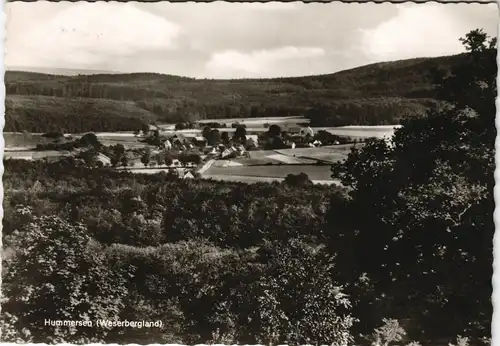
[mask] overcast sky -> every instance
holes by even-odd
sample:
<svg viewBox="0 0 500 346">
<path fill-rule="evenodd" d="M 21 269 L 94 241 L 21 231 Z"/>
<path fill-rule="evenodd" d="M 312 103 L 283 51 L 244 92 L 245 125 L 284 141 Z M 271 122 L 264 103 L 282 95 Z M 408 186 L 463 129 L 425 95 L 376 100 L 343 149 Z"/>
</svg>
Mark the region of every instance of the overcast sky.
<svg viewBox="0 0 500 346">
<path fill-rule="evenodd" d="M 203 78 L 276 77 L 331 73 L 345 69 L 376 62 L 409 58 L 454 54 L 463 51 L 458 39 L 471 29 L 482 28 L 491 35 L 496 36 L 498 28 L 498 5 L 464 4 L 357 4 L 329 3 L 325 4 L 281 3 L 234 4 L 221 2 L 211 3 L 174 3 L 60 2 L 10 2 L 6 4 L 7 21 L 6 68 L 32 67 L 82 69 L 128 72 L 155 72 Z"/>
</svg>

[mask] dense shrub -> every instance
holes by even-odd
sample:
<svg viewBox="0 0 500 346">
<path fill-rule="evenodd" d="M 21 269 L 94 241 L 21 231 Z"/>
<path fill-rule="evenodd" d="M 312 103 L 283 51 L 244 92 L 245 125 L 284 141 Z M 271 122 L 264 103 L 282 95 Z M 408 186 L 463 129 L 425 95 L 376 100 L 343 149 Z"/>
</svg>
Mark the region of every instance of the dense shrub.
<svg viewBox="0 0 500 346">
<path fill-rule="evenodd" d="M 69 342 L 82 343 L 97 342 L 103 340 L 108 332 L 106 328 L 92 328 L 73 326 L 45 326 L 46 320 L 63 321 L 67 320 L 88 321 L 95 324 L 98 319 L 113 320 L 119 316 L 127 290 L 122 273 L 112 270 L 105 255 L 91 239 L 84 226 L 80 224 L 72 225 L 54 216 L 44 216 L 39 218 L 35 217 L 21 230 L 16 242 L 11 245 L 16 249 L 11 257 L 4 261 L 2 292 L 4 299 L 2 306 L 2 335 L 4 341 L 15 341 L 19 339 L 24 341 L 58 343 Z"/>
</svg>

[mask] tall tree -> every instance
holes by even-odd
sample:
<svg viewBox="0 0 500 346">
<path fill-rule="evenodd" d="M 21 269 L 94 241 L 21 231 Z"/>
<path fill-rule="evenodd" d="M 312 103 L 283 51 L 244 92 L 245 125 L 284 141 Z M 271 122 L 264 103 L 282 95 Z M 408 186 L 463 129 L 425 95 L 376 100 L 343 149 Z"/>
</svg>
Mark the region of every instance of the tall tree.
<svg viewBox="0 0 500 346">
<path fill-rule="evenodd" d="M 141 157 L 141 161 L 145 167 L 146 166 L 147 166 L 151 159 L 151 150 L 147 147 L 144 152 L 142 156 Z"/>
<path fill-rule="evenodd" d="M 491 313 L 492 240 L 494 232 L 493 216 L 494 156 L 495 129 L 494 125 L 496 88 L 496 39 L 489 40 L 482 30 L 474 30 L 461 39 L 467 51 L 463 64 L 452 70 L 450 76 L 437 81 L 439 98 L 450 102 L 448 106 L 430 111 L 426 116 L 405 121 L 389 144 L 383 140 L 370 140 L 363 148 L 352 150 L 345 162 L 332 166 L 333 176 L 351 189 L 348 205 L 332 205 L 329 214 L 331 226 L 328 230 L 333 251 L 338 252 L 338 261 L 347 282 L 360 283 L 360 278 L 367 278 L 371 288 L 385 297 L 374 297 L 358 313 L 367 315 L 378 304 L 397 316 L 417 318 L 429 337 L 451 337 L 465 332 L 472 337 L 489 336 Z M 449 321 L 446 326 L 436 321 Z"/>
<path fill-rule="evenodd" d="M 259 342 L 270 344 L 281 343 L 285 342 L 293 345 L 308 344 L 320 345 L 325 344 L 343 346 L 350 345 L 352 341 L 350 330 L 353 320 L 349 313 L 351 305 L 347 295 L 342 292 L 342 288 L 332 279 L 333 269 L 333 258 L 323 248 L 294 239 L 285 242 L 267 243 L 261 248 L 262 263 L 268 263 L 265 276 L 257 283 L 261 294 L 256 294 L 258 302 L 257 319 L 261 322 Z"/>
<path fill-rule="evenodd" d="M 229 141 L 229 136 L 228 132 L 224 131 L 225 132 L 222 132 L 221 136 L 221 140 L 223 144 L 227 145 Z"/>
<path fill-rule="evenodd" d="M 246 134 L 247 132 L 245 127 L 241 126 L 237 126 L 235 132 L 234 136 L 233 138 L 238 141 L 243 142 L 246 140 Z"/>
<path fill-rule="evenodd" d="M 275 124 L 274 124 L 269 127 L 268 132 L 269 137 L 273 138 L 275 137 L 279 137 L 281 134 L 281 128 L 279 125 Z"/>
</svg>

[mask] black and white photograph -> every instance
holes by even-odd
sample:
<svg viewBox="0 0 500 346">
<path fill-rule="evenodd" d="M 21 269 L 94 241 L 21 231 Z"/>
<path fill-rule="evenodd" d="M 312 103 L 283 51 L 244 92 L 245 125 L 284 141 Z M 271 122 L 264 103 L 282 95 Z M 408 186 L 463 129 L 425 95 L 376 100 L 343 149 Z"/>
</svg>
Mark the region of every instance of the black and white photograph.
<svg viewBox="0 0 500 346">
<path fill-rule="evenodd" d="M 498 4 L 386 3 L 281 3 L 59 2 L 37 1 L 5 3 L 5 94 L 0 339 L 1 343 L 108 344 L 400 346 L 492 346 L 494 215 Z"/>
</svg>

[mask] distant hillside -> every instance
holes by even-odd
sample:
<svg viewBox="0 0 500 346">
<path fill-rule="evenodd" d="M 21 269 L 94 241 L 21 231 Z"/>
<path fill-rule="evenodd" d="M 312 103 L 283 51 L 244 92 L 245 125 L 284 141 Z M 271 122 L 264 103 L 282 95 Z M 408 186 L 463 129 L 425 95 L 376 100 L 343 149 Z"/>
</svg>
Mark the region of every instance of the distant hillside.
<svg viewBox="0 0 500 346">
<path fill-rule="evenodd" d="M 93 70 L 78 69 L 64 68 L 54 68 L 32 67 L 21 67 L 11 66 L 6 68 L 7 71 L 22 71 L 39 73 L 44 74 L 48 74 L 69 76 L 73 76 L 81 74 L 112 74 L 110 73 L 116 74 L 121 72 L 115 71 Z"/>
<path fill-rule="evenodd" d="M 141 122 L 176 122 L 203 119 L 307 115 L 318 126 L 389 124 L 396 123 L 402 118 L 420 114 L 428 107 L 437 103 L 431 73 L 434 69 L 447 70 L 463 61 L 464 55 L 414 59 L 374 64 L 343 71 L 334 74 L 288 78 L 221 80 L 196 79 L 177 76 L 149 73 L 119 74 L 99 74 L 72 76 L 52 75 L 29 72 L 7 71 L 5 78 L 7 94 L 6 131 L 31 130 L 44 131 L 55 127 L 67 131 L 105 131 L 135 129 Z"/>
<path fill-rule="evenodd" d="M 78 133 L 90 131 L 126 131 L 132 129 L 140 129 L 143 123 L 149 123 L 155 121 L 155 116 L 146 110 L 140 108 L 130 101 L 119 102 L 114 100 L 83 98 L 69 98 L 35 95 L 7 95 L 5 104 L 6 108 L 6 124 L 4 132 L 18 132 L 25 131 L 38 133 L 63 130 L 70 133 Z"/>
</svg>

